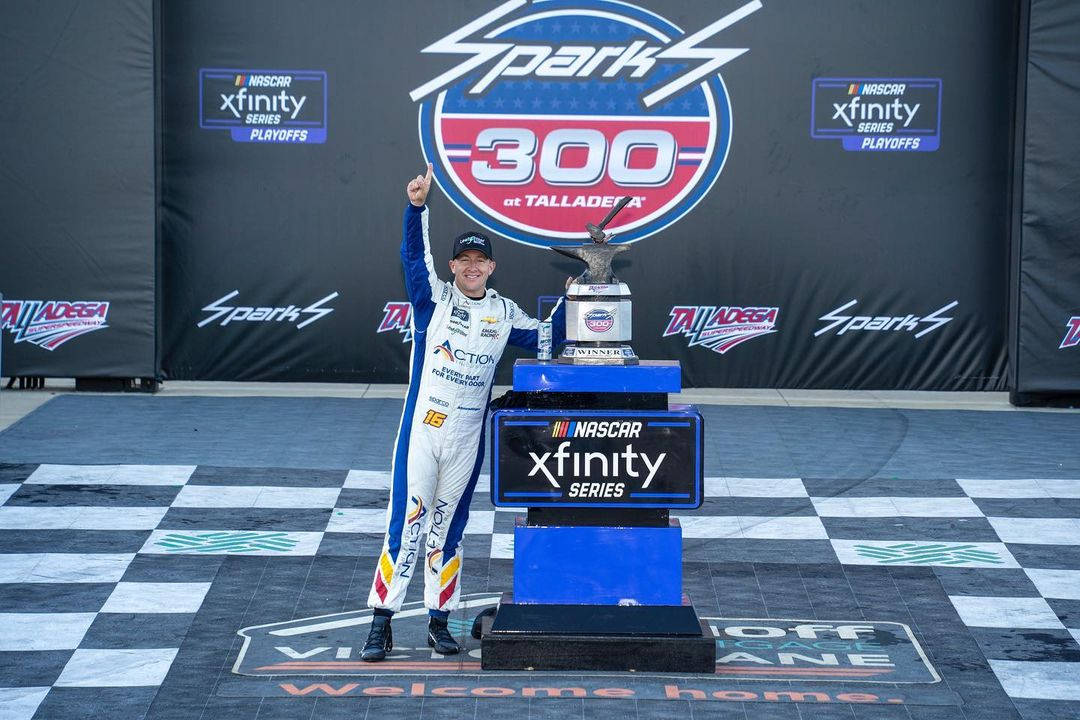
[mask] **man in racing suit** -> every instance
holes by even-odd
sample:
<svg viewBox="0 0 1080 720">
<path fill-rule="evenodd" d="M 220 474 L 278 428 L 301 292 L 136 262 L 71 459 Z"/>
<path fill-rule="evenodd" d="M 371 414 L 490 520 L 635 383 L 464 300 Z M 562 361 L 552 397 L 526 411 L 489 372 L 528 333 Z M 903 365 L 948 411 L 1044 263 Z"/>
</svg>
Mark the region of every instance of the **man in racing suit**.
<svg viewBox="0 0 1080 720">
<path fill-rule="evenodd" d="M 460 651 L 447 626 L 447 617 L 458 605 L 462 559 L 461 539 L 468 517 L 470 502 L 483 458 L 485 417 L 497 363 L 507 343 L 536 351 L 538 321 L 485 285 L 495 266 L 490 239 L 478 232 L 465 233 L 454 240 L 450 266 L 455 282 L 444 282 L 437 277 L 429 244 L 427 198 L 433 171 L 429 163 L 426 176 L 419 176 L 408 183 L 401 252 L 408 295 L 412 305 L 413 340 L 409 384 L 392 460 L 392 477 L 385 538 L 367 603 L 375 611 L 369 636 L 361 655 L 364 661 L 381 661 L 392 647 L 390 618 L 400 607 L 413 574 L 424 573 L 424 602 L 429 611 L 428 644 L 443 655 Z M 553 316 L 553 344 L 558 345 L 565 337 L 564 307 L 560 301 Z"/>
</svg>

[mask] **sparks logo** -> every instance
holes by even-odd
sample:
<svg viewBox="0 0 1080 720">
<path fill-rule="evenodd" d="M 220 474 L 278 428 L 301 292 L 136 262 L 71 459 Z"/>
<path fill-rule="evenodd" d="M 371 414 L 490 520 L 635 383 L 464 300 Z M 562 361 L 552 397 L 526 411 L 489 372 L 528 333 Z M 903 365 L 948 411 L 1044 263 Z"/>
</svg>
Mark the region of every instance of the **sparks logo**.
<svg viewBox="0 0 1080 720">
<path fill-rule="evenodd" d="M 442 353 L 449 362 L 454 362 L 454 357 L 453 352 L 448 339 L 434 349 L 433 354 L 437 354 Z"/>
<path fill-rule="evenodd" d="M 683 334 L 688 338 L 688 347 L 701 346 L 723 355 L 736 346 L 751 339 L 777 332 L 776 325 L 779 307 L 699 306 L 676 306 L 671 309 L 669 323 L 661 337 Z"/>
<path fill-rule="evenodd" d="M 79 336 L 109 327 L 106 322 L 110 303 L 105 301 L 21 300 L 5 300 L 0 311 L 0 331 L 9 330 L 14 337 L 14 343 L 28 342 L 50 351 Z"/>
<path fill-rule="evenodd" d="M 240 293 L 237 289 L 203 307 L 202 311 L 211 314 L 196 324 L 201 328 L 221 318 L 220 326 L 226 326 L 234 322 L 281 322 L 296 323 L 296 329 L 300 330 L 333 312 L 333 308 L 321 306 L 339 296 L 339 292 L 334 292 L 303 308 L 293 305 L 278 307 L 233 306 L 223 304 L 230 301 Z M 301 315 L 309 316 L 300 321 Z"/>
<path fill-rule="evenodd" d="M 376 333 L 396 331 L 403 335 L 402 342 L 407 343 L 413 341 L 412 318 L 412 306 L 410 302 L 391 301 L 384 304 L 384 315 Z"/>
<path fill-rule="evenodd" d="M 935 330 L 951 321 L 953 317 L 942 317 L 942 313 L 947 312 L 958 305 L 958 301 L 953 301 L 927 315 L 922 317 L 909 314 L 904 316 L 856 316 L 840 314 L 857 304 L 857 298 L 821 316 L 818 321 L 830 323 L 813 334 L 815 338 L 835 328 L 840 327 L 836 334 L 842 335 L 849 331 L 903 331 L 914 332 L 914 338 L 919 338 Z M 920 328 L 920 324 L 925 324 L 928 326 Z"/>
<path fill-rule="evenodd" d="M 1066 324 L 1067 332 L 1058 349 L 1063 349 L 1080 345 L 1080 316 L 1073 316 Z"/>
<path fill-rule="evenodd" d="M 747 52 L 747 48 L 716 47 L 719 33 L 763 8 L 759 0 L 735 6 L 732 0 L 722 0 L 735 10 L 689 33 L 657 14 L 620 0 L 553 0 L 529 4 L 526 0 L 509 0 L 426 47 L 421 52 L 464 57 L 441 74 L 413 90 L 409 97 L 419 104 L 418 120 L 422 149 L 441 188 L 465 214 L 491 230 L 522 243 L 544 247 L 588 237 L 584 229 L 601 208 L 610 208 L 623 195 L 633 196 L 628 208 L 608 228 L 618 236 L 613 242 L 633 242 L 661 231 L 688 213 L 710 190 L 724 166 L 731 139 L 731 107 L 719 68 Z"/>
</svg>

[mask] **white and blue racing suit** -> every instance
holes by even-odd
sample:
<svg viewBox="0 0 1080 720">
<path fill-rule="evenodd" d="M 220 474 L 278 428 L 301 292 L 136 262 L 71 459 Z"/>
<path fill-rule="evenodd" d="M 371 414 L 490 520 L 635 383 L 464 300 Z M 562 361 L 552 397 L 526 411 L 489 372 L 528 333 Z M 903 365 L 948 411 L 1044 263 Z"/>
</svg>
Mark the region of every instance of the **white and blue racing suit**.
<svg viewBox="0 0 1080 720">
<path fill-rule="evenodd" d="M 483 460 L 485 418 L 496 367 L 507 343 L 536 351 L 538 321 L 490 288 L 482 299 L 472 299 L 462 293 L 455 284 L 438 279 L 429 246 L 428 209 L 410 205 L 405 209 L 401 253 L 408 295 L 412 305 L 413 340 L 409 384 L 392 459 L 392 476 L 386 535 L 368 599 L 369 607 L 398 611 L 413 575 L 422 571 L 425 577 L 425 605 L 433 611 L 452 611 L 458 604 L 462 558 L 461 540 L 468 518 L 470 502 Z M 556 347 L 565 337 L 564 307 L 560 301 L 553 316 L 553 343 Z"/>
</svg>

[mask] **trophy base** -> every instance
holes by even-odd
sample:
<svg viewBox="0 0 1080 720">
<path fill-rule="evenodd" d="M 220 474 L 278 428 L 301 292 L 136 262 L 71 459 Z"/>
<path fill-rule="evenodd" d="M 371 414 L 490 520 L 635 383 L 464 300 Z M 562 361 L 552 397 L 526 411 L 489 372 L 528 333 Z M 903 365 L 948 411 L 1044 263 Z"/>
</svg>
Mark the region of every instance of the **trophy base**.
<svg viewBox="0 0 1080 720">
<path fill-rule="evenodd" d="M 515 604 L 511 593 L 504 593 L 493 616 L 480 616 L 481 664 L 482 670 L 619 671 L 716 674 L 716 640 L 706 621 L 700 619 L 687 597 L 680 606 L 652 606 Z"/>
<path fill-rule="evenodd" d="M 567 344 L 557 359 L 558 363 L 567 364 L 598 365 L 635 365 L 639 364 L 639 359 L 629 345 L 614 344 L 608 345 L 587 345 Z"/>
</svg>

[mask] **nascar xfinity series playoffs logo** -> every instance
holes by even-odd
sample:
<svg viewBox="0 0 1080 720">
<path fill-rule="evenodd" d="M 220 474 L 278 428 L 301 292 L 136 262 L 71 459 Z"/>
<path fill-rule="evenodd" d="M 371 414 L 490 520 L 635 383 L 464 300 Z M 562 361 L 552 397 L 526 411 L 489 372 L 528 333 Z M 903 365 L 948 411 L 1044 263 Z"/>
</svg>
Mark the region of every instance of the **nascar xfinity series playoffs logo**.
<svg viewBox="0 0 1080 720">
<path fill-rule="evenodd" d="M 14 343 L 28 342 L 51 351 L 79 336 L 108 327 L 107 318 L 110 303 L 106 301 L 22 300 L 5 300 L 0 311 L 0 331 L 9 330 L 14 337 Z"/>
<path fill-rule="evenodd" d="M 813 80 L 811 118 L 811 137 L 818 139 L 841 139 L 843 148 L 848 151 L 936 151 L 940 145 L 940 116 L 942 83 L 940 79 L 895 79 L 817 78 Z"/>
<path fill-rule="evenodd" d="M 718 18 L 703 18 L 702 26 L 684 30 L 651 11 L 618 0 L 509 0 L 424 48 L 421 52 L 445 56 L 449 68 L 409 93 L 419 104 L 419 132 L 424 154 L 433 165 L 439 185 L 462 211 L 491 230 L 523 243 L 544 246 L 587 237 L 584 227 L 624 195 L 633 196 L 629 207 L 609 227 L 618 242 L 632 242 L 657 232 L 681 218 L 705 196 L 722 170 L 731 140 L 732 118 L 727 91 L 718 71 L 748 49 L 724 47 L 721 32 L 761 9 L 761 0 L 739 3 L 727 0 L 713 5 L 729 10 Z"/>
<path fill-rule="evenodd" d="M 244 70 L 239 69 L 200 69 L 199 74 L 200 128 L 214 130 L 229 130 L 233 141 L 272 143 L 325 143 L 327 130 L 327 76 L 323 71 Z"/>
</svg>

